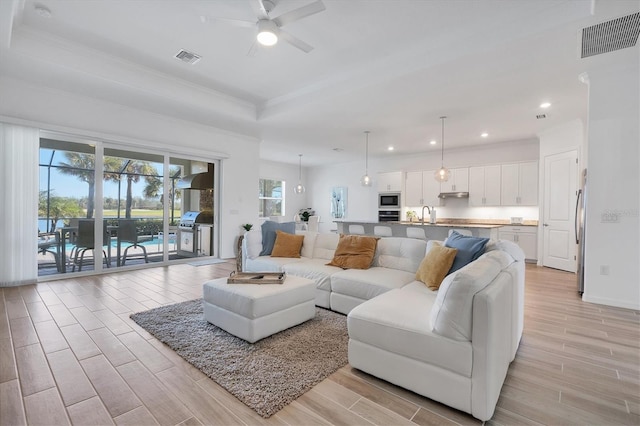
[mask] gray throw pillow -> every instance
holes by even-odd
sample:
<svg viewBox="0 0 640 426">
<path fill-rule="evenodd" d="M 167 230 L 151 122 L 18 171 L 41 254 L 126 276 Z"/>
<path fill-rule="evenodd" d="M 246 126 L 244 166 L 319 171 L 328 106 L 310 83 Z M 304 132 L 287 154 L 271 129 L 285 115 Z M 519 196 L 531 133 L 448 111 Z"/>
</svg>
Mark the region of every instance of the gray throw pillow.
<svg viewBox="0 0 640 426">
<path fill-rule="evenodd" d="M 275 243 L 276 235 L 276 230 L 280 230 L 287 233 L 295 234 L 295 222 L 280 223 L 272 221 L 265 221 L 262 225 L 262 250 L 259 255 L 262 256 L 271 255 Z"/>
<path fill-rule="evenodd" d="M 464 236 L 454 230 L 444 243 L 445 247 L 454 248 L 458 249 L 453 264 L 447 274 L 450 274 L 461 268 L 480 257 L 484 253 L 485 247 L 490 238 L 484 238 Z"/>
</svg>

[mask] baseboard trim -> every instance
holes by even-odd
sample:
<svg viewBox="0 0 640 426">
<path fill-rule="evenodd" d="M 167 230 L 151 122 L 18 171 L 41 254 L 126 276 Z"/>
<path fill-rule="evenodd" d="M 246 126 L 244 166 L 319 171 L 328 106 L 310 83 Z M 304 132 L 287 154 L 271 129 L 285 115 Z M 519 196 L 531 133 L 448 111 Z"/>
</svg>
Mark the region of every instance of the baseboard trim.
<svg viewBox="0 0 640 426">
<path fill-rule="evenodd" d="M 626 302 L 621 300 L 590 296 L 584 293 L 581 299 L 585 302 L 603 305 L 616 307 L 629 309 L 636 310 L 640 310 L 640 305 Z"/>
</svg>

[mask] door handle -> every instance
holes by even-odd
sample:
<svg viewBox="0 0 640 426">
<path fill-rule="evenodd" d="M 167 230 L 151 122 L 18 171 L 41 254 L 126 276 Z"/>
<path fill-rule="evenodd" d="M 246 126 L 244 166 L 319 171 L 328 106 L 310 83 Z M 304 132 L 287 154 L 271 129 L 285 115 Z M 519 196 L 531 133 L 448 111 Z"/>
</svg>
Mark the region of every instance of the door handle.
<svg viewBox="0 0 640 426">
<path fill-rule="evenodd" d="M 544 223 L 543 226 L 548 227 L 549 225 L 550 224 Z"/>
<path fill-rule="evenodd" d="M 579 239 L 582 237 L 578 235 L 578 210 L 580 199 L 582 195 L 582 191 L 581 188 L 578 192 L 576 202 L 575 212 L 574 225 L 575 236 L 576 240 L 576 244 L 579 244 Z"/>
</svg>

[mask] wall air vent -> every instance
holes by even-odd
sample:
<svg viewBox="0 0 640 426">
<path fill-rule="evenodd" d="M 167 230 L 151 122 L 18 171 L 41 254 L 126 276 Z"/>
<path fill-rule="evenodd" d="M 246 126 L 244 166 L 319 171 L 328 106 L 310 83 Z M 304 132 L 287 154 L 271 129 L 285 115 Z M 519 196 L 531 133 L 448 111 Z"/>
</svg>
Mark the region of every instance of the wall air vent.
<svg viewBox="0 0 640 426">
<path fill-rule="evenodd" d="M 635 46 L 638 40 L 640 33 L 640 11 L 632 14 L 604 22 L 582 29 L 581 58 L 584 58 L 617 50 Z"/>
<path fill-rule="evenodd" d="M 198 62 L 201 58 L 201 56 L 197 54 L 183 50 L 181 50 L 174 56 L 178 59 L 184 62 L 192 65 Z"/>
</svg>

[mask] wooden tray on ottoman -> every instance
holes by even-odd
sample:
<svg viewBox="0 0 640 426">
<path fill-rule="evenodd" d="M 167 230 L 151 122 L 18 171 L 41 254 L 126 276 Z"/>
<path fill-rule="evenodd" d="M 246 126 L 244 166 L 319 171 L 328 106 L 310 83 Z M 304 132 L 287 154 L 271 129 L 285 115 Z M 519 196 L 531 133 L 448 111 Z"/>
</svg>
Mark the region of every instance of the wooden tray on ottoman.
<svg viewBox="0 0 640 426">
<path fill-rule="evenodd" d="M 286 277 L 286 274 L 282 272 L 237 272 L 233 271 L 227 281 L 228 284 L 283 284 Z"/>
</svg>

